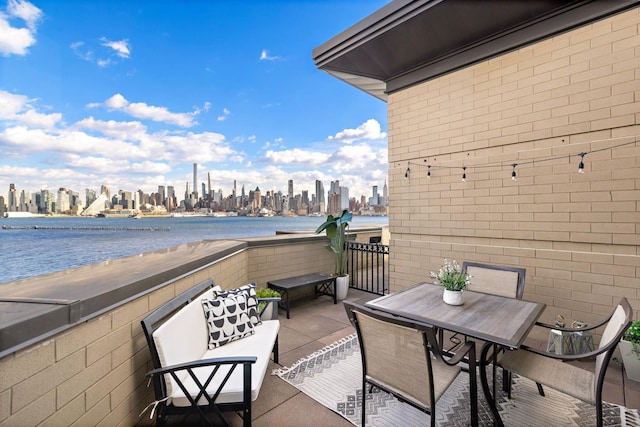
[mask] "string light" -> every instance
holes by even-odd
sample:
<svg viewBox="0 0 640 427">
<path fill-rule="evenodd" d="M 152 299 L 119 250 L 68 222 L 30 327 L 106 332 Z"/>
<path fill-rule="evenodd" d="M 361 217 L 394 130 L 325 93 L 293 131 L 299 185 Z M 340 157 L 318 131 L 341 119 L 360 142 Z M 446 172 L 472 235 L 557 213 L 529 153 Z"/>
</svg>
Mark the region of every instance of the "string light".
<svg viewBox="0 0 640 427">
<path fill-rule="evenodd" d="M 535 168 L 537 164 L 550 161 L 566 158 L 570 160 L 572 156 L 580 156 L 580 161 L 578 167 L 578 173 L 582 174 L 585 173 L 584 168 L 584 157 L 588 154 L 613 150 L 624 146 L 637 145 L 640 140 L 640 135 L 635 135 L 633 141 L 629 141 L 610 146 L 592 150 L 587 152 L 534 159 L 518 163 L 513 163 L 509 164 L 512 168 L 511 179 L 517 181 L 517 173 L 516 168 L 525 164 L 531 165 Z M 462 178 L 462 182 L 466 182 L 466 172 L 467 168 L 474 169 L 479 169 L 492 168 L 497 170 L 506 168 L 507 164 L 500 162 L 498 163 L 483 164 L 472 166 L 457 166 L 435 165 L 427 164 L 427 179 L 431 179 L 431 166 L 443 169 L 457 169 L 461 167 L 463 171 Z M 410 178 L 410 165 L 412 164 L 421 166 L 425 165 L 421 162 L 419 163 L 408 161 L 407 168 L 404 176 L 405 180 Z M 599 140 L 598 142 L 615 140 L 616 139 Z M 428 159 L 422 159 L 425 163 L 429 161 Z M 597 142 L 592 140 L 592 143 Z"/>
</svg>

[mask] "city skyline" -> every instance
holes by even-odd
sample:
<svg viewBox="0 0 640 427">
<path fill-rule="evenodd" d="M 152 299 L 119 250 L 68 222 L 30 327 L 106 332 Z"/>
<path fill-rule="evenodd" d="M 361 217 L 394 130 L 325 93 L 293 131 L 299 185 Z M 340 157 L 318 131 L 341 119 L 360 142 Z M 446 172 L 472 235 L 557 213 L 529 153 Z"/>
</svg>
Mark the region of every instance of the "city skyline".
<svg viewBox="0 0 640 427">
<path fill-rule="evenodd" d="M 232 189 L 225 193 L 222 188 L 216 189 L 211 186 L 209 173 L 206 182 L 198 180 L 197 164 L 193 164 L 193 186 L 188 180 L 184 184 L 184 192 L 176 191 L 176 186 L 159 185 L 156 192 L 145 193 L 141 190 L 111 189 L 103 184 L 98 192 L 92 188 L 86 188 L 83 192 L 72 188 L 60 187 L 56 190 L 43 189 L 33 192 L 22 189 L 14 183 L 9 184 L 8 197 L 0 196 L 0 214 L 7 212 L 26 212 L 34 214 L 65 214 L 94 216 L 99 213 L 114 211 L 145 211 L 150 212 L 162 208 L 166 213 L 177 212 L 190 212 L 204 210 L 211 212 L 236 212 L 240 211 L 251 214 L 266 213 L 288 214 L 293 213 L 302 215 L 332 213 L 337 213 L 345 209 L 379 214 L 385 212 L 388 205 L 388 187 L 385 181 L 380 195 L 378 185 L 372 185 L 369 197 L 363 194 L 356 197 L 350 195 L 348 186 L 344 186 L 337 180 L 330 182 L 329 190 L 325 191 L 324 183 L 320 180 L 315 180 L 314 193 L 305 188 L 296 192 L 293 179 L 287 181 L 287 192 L 272 189 L 248 188 L 234 180 Z M 198 193 L 194 188 L 201 188 L 202 192 Z"/>
<path fill-rule="evenodd" d="M 60 3 L 52 0 L 0 0 L 0 50 L 3 72 L 0 77 L 0 195 L 6 197 L 10 182 L 32 192 L 42 189 L 75 188 L 127 188 L 153 192 L 158 185 L 180 186 L 191 179 L 193 162 L 198 164 L 198 174 L 210 174 L 212 188 L 230 188 L 234 178 L 241 178 L 249 188 L 259 186 L 285 192 L 288 178 L 312 191 L 315 180 L 348 182 L 353 195 L 368 194 L 372 185 L 382 185 L 388 174 L 386 104 L 316 69 L 311 56 L 312 50 L 333 35 L 384 5 L 387 1 L 321 2 L 183 2 L 178 9 L 170 2 L 145 2 L 105 1 Z"/>
</svg>

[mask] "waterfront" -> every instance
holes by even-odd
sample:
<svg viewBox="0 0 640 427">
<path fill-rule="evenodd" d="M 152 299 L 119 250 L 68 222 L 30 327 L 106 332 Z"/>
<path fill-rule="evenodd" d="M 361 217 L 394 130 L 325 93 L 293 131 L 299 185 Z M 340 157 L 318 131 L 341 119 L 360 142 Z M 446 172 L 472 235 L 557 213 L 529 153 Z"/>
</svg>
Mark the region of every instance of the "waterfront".
<svg viewBox="0 0 640 427">
<path fill-rule="evenodd" d="M 311 232 L 324 221 L 324 217 L 301 217 L 229 217 L 217 218 L 211 217 L 149 218 L 134 219 L 126 218 L 91 218 L 71 217 L 41 218 L 21 218 L 3 219 L 1 223 L 7 229 L 0 229 L 0 283 L 26 278 L 122 257 L 201 240 L 274 235 L 276 231 L 291 230 L 307 230 Z M 388 217 L 355 217 L 351 223 L 352 227 L 371 225 L 388 225 Z"/>
</svg>

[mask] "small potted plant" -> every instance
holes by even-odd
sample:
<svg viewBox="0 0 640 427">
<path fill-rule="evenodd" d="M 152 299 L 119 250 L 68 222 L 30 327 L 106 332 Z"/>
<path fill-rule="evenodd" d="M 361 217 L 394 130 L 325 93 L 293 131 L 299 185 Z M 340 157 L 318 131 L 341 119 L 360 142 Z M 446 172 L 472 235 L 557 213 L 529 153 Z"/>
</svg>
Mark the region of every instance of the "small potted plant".
<svg viewBox="0 0 640 427">
<path fill-rule="evenodd" d="M 627 329 L 624 334 L 622 339 L 619 344 L 620 351 L 622 356 L 624 368 L 628 378 L 636 381 L 640 381 L 640 320 L 635 320 Z"/>
<path fill-rule="evenodd" d="M 278 307 L 278 302 L 280 301 L 281 297 L 280 293 L 273 289 L 269 288 L 256 288 L 256 297 L 259 301 L 258 306 L 258 311 L 261 320 L 271 320 L 275 317 L 273 312 L 277 313 Z"/>
<path fill-rule="evenodd" d="M 348 222 L 352 219 L 352 214 L 345 208 L 339 216 L 328 215 L 326 221 L 315 230 L 316 234 L 325 231 L 326 235 L 330 240 L 330 244 L 326 246 L 328 250 L 335 254 L 335 270 L 337 295 L 336 296 L 338 300 L 342 300 L 346 298 L 348 290 L 349 278 L 347 272 L 346 239 L 346 230 L 348 226 Z"/>
<path fill-rule="evenodd" d="M 439 269 L 438 274 L 432 271 L 429 276 L 434 280 L 436 284 L 444 288 L 443 299 L 445 303 L 452 305 L 462 305 L 464 301 L 463 292 L 469 284 L 471 276 L 462 272 L 460 267 L 456 260 L 449 261 L 449 260 L 445 258 L 443 267 Z"/>
</svg>

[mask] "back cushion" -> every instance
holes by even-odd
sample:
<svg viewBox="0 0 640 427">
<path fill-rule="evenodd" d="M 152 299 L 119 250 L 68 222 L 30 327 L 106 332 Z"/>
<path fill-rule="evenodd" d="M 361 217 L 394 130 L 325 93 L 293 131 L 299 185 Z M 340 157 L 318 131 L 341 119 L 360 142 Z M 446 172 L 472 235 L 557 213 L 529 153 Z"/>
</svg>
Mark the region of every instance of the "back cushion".
<svg viewBox="0 0 640 427">
<path fill-rule="evenodd" d="M 213 298 L 213 290 L 207 290 L 172 316 L 153 332 L 153 336 L 161 365 L 164 367 L 189 361 L 199 360 L 208 348 L 208 329 L 202 310 L 201 298 Z M 167 394 L 171 395 L 176 385 L 170 375 L 164 375 L 167 388 Z M 217 285 L 214 289 L 220 289 Z"/>
<path fill-rule="evenodd" d="M 245 294 L 247 298 L 247 313 L 250 319 L 254 326 L 261 324 L 261 321 L 258 310 L 258 302 L 256 294 L 256 283 L 252 283 L 232 290 L 217 291 L 213 293 L 218 297 L 226 297 L 241 294 Z"/>
<path fill-rule="evenodd" d="M 247 313 L 247 295 L 244 293 L 239 293 L 225 298 L 221 297 L 214 299 L 202 299 L 201 301 L 208 328 L 208 347 L 210 350 L 254 333 L 254 326 Z"/>
</svg>

